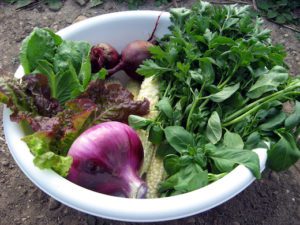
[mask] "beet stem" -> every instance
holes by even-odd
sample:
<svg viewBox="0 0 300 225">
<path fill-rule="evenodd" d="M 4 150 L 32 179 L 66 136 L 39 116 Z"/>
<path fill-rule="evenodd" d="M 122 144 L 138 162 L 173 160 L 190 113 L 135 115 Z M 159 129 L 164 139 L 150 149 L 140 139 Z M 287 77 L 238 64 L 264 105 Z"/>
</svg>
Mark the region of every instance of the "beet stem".
<svg viewBox="0 0 300 225">
<path fill-rule="evenodd" d="M 120 60 L 118 64 L 114 67 L 110 69 L 107 70 L 108 74 L 107 75 L 107 77 L 113 76 L 112 75 L 119 71 L 123 69 L 124 63 L 124 61 Z"/>
<path fill-rule="evenodd" d="M 161 12 L 158 17 L 156 21 L 155 26 L 153 30 L 151 35 L 147 41 L 153 44 L 155 43 L 155 38 L 156 40 L 155 35 L 155 33 L 159 24 L 159 21 L 162 14 L 162 12 Z"/>
<path fill-rule="evenodd" d="M 118 64 L 114 67 L 110 69 L 107 70 L 108 74 L 107 77 L 109 77 L 116 73 L 117 72 L 123 69 L 125 64 L 125 61 L 121 59 Z M 155 33 L 159 24 L 159 21 L 162 14 L 162 12 L 161 12 L 158 17 L 156 21 L 155 26 L 150 37 L 147 41 L 148 42 L 154 45 L 158 44 L 157 43 L 156 40 Z"/>
</svg>

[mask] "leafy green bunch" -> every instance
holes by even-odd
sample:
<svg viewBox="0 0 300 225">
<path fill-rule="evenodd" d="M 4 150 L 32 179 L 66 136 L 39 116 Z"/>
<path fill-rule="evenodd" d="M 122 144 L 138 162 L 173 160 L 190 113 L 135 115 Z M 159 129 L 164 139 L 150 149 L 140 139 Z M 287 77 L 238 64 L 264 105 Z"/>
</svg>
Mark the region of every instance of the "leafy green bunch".
<svg viewBox="0 0 300 225">
<path fill-rule="evenodd" d="M 267 17 L 267 18 L 275 21 L 275 22 L 280 24 L 291 23 L 298 25 L 300 24 L 300 18 L 293 14 L 293 11 L 300 7 L 300 1 L 296 0 L 257 0 L 257 4 L 258 8 L 263 12 L 261 13 Z"/>
<path fill-rule="evenodd" d="M 223 7 L 214 6 L 205 2 L 200 2 L 191 9 L 180 8 L 171 10 L 171 20 L 170 33 L 162 38 L 157 46 L 151 48 L 152 59 L 145 61 L 138 71 L 142 75 L 146 77 L 154 76 L 160 82 L 160 100 L 157 105 L 160 114 L 155 120 L 151 120 L 131 115 L 129 123 L 137 129 L 145 129 L 149 131 L 149 140 L 153 143 L 158 145 L 157 155 L 163 158 L 165 169 L 168 175 L 167 179 L 161 183 L 160 191 L 163 196 L 175 195 L 194 190 L 222 177 L 237 165 L 242 164 L 249 168 L 256 177 L 260 178 L 259 161 L 257 154 L 250 150 L 260 147 L 269 148 L 267 164 L 271 169 L 278 171 L 286 169 L 300 158 L 299 144 L 295 141 L 300 132 L 300 104 L 297 100 L 300 95 L 300 78 L 289 77 L 284 61 L 285 53 L 282 46 L 272 45 L 270 38 L 270 31 L 261 28 L 261 19 L 252 20 L 248 7 L 227 6 Z M 282 103 L 289 99 L 295 106 L 295 112 L 288 114 L 282 110 Z"/>
</svg>

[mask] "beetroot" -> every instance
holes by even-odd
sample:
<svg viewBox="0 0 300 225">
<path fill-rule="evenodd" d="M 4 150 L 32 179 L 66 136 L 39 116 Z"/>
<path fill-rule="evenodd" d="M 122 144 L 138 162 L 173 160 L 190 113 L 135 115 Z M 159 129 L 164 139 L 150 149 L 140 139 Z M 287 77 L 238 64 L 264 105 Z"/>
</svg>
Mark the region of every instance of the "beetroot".
<svg viewBox="0 0 300 225">
<path fill-rule="evenodd" d="M 151 57 L 151 53 L 149 51 L 149 47 L 150 47 L 156 44 L 156 40 L 154 35 L 158 25 L 161 14 L 160 14 L 157 19 L 155 26 L 152 33 L 150 37 L 147 41 L 141 40 L 137 40 L 132 42 L 128 44 L 122 52 L 120 61 L 119 62 L 115 67 L 107 71 L 109 76 L 121 70 L 125 71 L 127 75 L 134 79 L 138 80 L 142 80 L 144 78 L 143 77 L 136 73 L 136 71 L 143 61 L 150 58 Z"/>
<path fill-rule="evenodd" d="M 119 63 L 119 59 L 120 57 L 116 49 L 109 44 L 105 43 L 101 43 L 92 47 L 90 55 L 92 70 L 93 73 L 95 73 L 99 71 L 101 68 L 110 69 L 114 67 Z"/>
</svg>

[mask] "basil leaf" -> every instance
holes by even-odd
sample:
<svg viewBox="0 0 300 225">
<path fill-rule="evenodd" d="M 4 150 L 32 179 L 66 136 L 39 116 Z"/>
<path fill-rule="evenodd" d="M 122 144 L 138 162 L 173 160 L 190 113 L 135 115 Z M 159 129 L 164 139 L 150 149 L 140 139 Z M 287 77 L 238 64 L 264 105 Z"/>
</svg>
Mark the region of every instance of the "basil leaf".
<svg viewBox="0 0 300 225">
<path fill-rule="evenodd" d="M 143 117 L 134 115 L 130 115 L 128 119 L 128 121 L 129 125 L 135 129 L 141 129 L 145 128 L 152 123 L 152 121 Z"/>
<path fill-rule="evenodd" d="M 167 118 L 172 119 L 173 115 L 173 110 L 171 105 L 169 99 L 164 97 L 164 98 L 161 99 L 157 104 L 158 109 L 164 114 Z"/>
<path fill-rule="evenodd" d="M 166 139 L 171 146 L 177 151 L 180 153 L 181 153 L 187 150 L 188 146 L 193 146 L 194 144 L 194 140 L 192 134 L 191 134 L 182 127 L 180 126 L 169 126 L 164 129 Z"/>
<path fill-rule="evenodd" d="M 164 132 L 160 125 L 154 124 L 155 125 L 151 126 L 149 133 L 149 141 L 153 143 L 154 144 L 160 144 L 164 139 Z"/>
<path fill-rule="evenodd" d="M 158 147 L 156 151 L 156 156 L 157 156 L 163 159 L 165 157 L 168 155 L 174 154 L 173 155 L 177 153 L 177 152 L 166 140 L 162 142 Z"/>
<path fill-rule="evenodd" d="M 199 165 L 195 164 L 188 164 L 190 165 L 180 170 L 179 172 L 177 184 L 174 185 L 174 189 L 183 193 L 193 191 L 198 189 L 208 184 L 208 175 L 207 171 L 203 171 L 203 170 Z"/>
<path fill-rule="evenodd" d="M 218 149 L 214 150 L 211 148 L 212 149 L 208 149 L 208 157 L 213 161 L 214 165 L 220 173 L 221 172 L 228 172 L 235 168 L 236 165 L 243 165 L 250 169 L 253 174 L 256 178 L 260 178 L 260 170 L 259 159 L 256 153 L 252 151 L 246 150 L 231 149 L 227 148 Z"/>
<path fill-rule="evenodd" d="M 207 185 L 208 183 L 208 175 L 207 171 L 203 171 L 202 169 L 199 165 L 195 164 L 190 164 L 186 167 L 182 168 L 176 173 L 161 183 L 159 190 L 159 192 L 164 192 L 168 191 L 172 193 L 169 195 L 174 195 L 174 193 L 179 194 L 188 192 L 193 191 Z"/>
<path fill-rule="evenodd" d="M 164 167 L 168 175 L 172 175 L 178 172 L 180 169 L 181 168 L 180 157 L 176 155 L 172 154 L 171 155 L 167 155 L 164 159 L 163 161 Z"/>
<path fill-rule="evenodd" d="M 215 110 L 211 115 L 209 119 L 208 118 L 208 123 L 206 129 L 206 133 L 205 131 L 206 136 L 209 140 L 211 143 L 215 144 L 221 139 L 222 135 L 222 131 L 221 122 L 218 114 Z"/>
</svg>

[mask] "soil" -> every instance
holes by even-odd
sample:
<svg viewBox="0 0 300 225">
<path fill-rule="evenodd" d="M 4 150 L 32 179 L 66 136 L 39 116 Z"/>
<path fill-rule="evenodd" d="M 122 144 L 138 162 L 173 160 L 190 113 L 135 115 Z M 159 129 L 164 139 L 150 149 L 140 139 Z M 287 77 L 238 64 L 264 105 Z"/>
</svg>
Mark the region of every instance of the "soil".
<svg viewBox="0 0 300 225">
<path fill-rule="evenodd" d="M 287 171 L 280 173 L 265 171 L 262 179 L 256 181 L 240 194 L 222 205 L 204 213 L 188 218 L 161 223 L 151 223 L 155 224 L 169 224 L 230 225 L 300 225 L 300 162 Z M 133 224 L 113 221 L 88 215 L 63 205 L 51 198 L 34 186 L 20 170 L 12 158 L 6 145 L 1 128 L 0 140 L 0 225 L 14 224 L 31 225 L 110 225 Z M 43 6 L 38 5 L 31 9 L 16 11 L 15 7 L 4 3 L 0 0 L 0 76 L 12 76 L 19 63 L 18 56 L 21 41 L 31 32 L 34 27 L 50 27 L 56 31 L 73 23 L 77 18 L 90 17 L 110 12 L 127 10 L 126 5 L 109 1 L 100 7 L 92 9 L 87 6 L 81 7 L 74 2 L 70 0 L 65 2 L 64 6 L 59 12 L 52 12 Z M 265 22 L 265 27 L 272 29 L 273 42 L 283 44 L 288 54 L 286 61 L 290 67 L 291 75 L 300 74 L 300 42 L 296 38 L 294 33 L 290 30 L 269 22 Z M 148 1 L 139 9 L 147 9 L 166 10 L 171 5 L 156 7 L 153 1 Z M 190 6 L 194 1 L 177 1 L 178 6 Z"/>
</svg>

